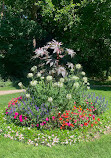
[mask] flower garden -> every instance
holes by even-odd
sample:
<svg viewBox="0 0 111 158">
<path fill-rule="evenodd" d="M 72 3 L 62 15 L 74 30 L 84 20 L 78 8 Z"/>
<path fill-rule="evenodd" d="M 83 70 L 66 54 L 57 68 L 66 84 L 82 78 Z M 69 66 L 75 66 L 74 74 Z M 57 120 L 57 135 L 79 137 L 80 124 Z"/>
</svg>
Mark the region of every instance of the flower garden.
<svg viewBox="0 0 111 158">
<path fill-rule="evenodd" d="M 0 135 L 3 135 L 4 137 L 12 139 L 37 146 L 40 145 L 45 145 L 50 147 L 58 144 L 63 145 L 67 145 L 68 144 L 72 145 L 81 141 L 89 141 L 94 139 L 96 134 L 103 134 L 106 128 L 110 128 L 110 117 L 103 114 L 108 108 L 108 103 L 105 97 L 100 96 L 96 96 L 95 93 L 89 92 L 90 85 L 81 64 L 76 64 L 74 65 L 70 62 L 63 62 L 67 56 L 69 56 L 69 60 L 73 59 L 76 54 L 73 50 L 69 49 L 61 48 L 62 44 L 54 40 L 43 47 L 35 50 L 35 56 L 32 58 L 38 58 L 40 61 L 38 66 L 33 66 L 27 76 L 29 82 L 29 86 L 25 87 L 22 82 L 18 83 L 19 87 L 25 89 L 23 93 L 18 97 L 11 100 L 5 110 L 6 111 L 1 111 L 1 120 L 2 126 L 0 126 Z"/>
</svg>

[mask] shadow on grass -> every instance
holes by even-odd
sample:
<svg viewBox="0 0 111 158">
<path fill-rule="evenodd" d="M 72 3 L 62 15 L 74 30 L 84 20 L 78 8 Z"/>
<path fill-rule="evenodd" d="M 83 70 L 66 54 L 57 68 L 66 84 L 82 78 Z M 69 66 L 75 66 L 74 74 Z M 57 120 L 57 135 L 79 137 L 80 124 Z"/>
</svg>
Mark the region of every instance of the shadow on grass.
<svg viewBox="0 0 111 158">
<path fill-rule="evenodd" d="M 97 86 L 91 86 L 91 89 L 94 90 L 109 91 L 111 91 L 111 87 L 107 87 Z"/>
</svg>

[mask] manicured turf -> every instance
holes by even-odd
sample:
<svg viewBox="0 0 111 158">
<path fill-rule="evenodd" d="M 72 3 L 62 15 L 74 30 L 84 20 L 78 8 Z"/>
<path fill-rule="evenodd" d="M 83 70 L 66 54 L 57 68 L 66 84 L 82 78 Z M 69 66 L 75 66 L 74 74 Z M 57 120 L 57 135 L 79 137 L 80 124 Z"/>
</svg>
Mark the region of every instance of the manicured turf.
<svg viewBox="0 0 111 158">
<path fill-rule="evenodd" d="M 95 140 L 94 142 L 89 142 L 81 143 L 70 146 L 71 145 L 63 146 L 56 146 L 49 148 L 50 147 L 40 146 L 36 147 L 12 140 L 8 139 L 9 138 L 0 137 L 0 158 L 75 158 L 83 158 L 81 157 L 88 158 L 111 158 L 111 134 L 101 137 L 99 140 Z M 111 112 L 111 89 L 102 89 L 94 90 L 94 89 L 89 91 L 93 92 L 92 91 L 96 93 L 97 95 L 99 94 L 106 97 L 106 101 L 107 99 L 109 102 L 109 111 L 107 112 Z M 20 95 L 18 92 L 17 94 L 13 94 L 2 96 L 0 96 L 0 109 L 4 109 L 4 108 L 11 99 L 12 98 L 20 96 Z"/>
<path fill-rule="evenodd" d="M 30 145 L 25 145 L 22 143 L 11 140 L 1 137 L 0 140 L 0 158 L 83 158 L 81 157 L 88 158 L 111 158 L 111 134 L 109 135 L 103 136 L 102 138 L 93 142 L 89 142 L 81 143 L 71 146 L 70 145 L 66 146 L 61 146 L 47 147 L 42 146 L 34 147 Z"/>
</svg>

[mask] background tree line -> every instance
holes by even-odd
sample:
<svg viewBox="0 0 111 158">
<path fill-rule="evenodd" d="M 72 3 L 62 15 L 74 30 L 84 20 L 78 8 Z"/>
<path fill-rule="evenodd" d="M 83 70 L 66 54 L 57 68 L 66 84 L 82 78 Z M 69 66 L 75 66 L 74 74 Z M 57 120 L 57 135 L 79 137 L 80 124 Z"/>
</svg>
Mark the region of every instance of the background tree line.
<svg viewBox="0 0 111 158">
<path fill-rule="evenodd" d="M 105 73 L 106 79 L 110 73 L 111 61 L 111 4 L 110 0 L 2 0 L 0 3 L 0 14 L 1 12 L 0 21 L 0 74 L 3 76 L 14 76 L 18 78 L 25 76 L 27 72 L 33 64 L 39 62 L 31 60 L 31 57 L 34 55 L 33 50 L 44 45 L 49 41 L 53 39 L 63 42 L 64 46 L 68 48 L 74 49 L 77 54 L 73 62 L 74 63 L 80 63 L 83 65 L 84 69 L 90 77 L 96 76 L 103 79 L 104 77 L 104 71 Z"/>
</svg>

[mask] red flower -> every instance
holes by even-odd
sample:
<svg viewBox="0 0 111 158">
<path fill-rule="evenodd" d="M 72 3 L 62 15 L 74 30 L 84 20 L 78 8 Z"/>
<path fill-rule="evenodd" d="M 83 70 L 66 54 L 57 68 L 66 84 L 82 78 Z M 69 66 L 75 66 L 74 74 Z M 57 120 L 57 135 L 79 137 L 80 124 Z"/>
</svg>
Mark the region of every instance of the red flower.
<svg viewBox="0 0 111 158">
<path fill-rule="evenodd" d="M 100 121 L 99 117 L 97 120 Z"/>
<path fill-rule="evenodd" d="M 91 127 L 93 127 L 93 124 L 91 124 Z"/>
<path fill-rule="evenodd" d="M 66 113 L 67 116 L 69 113 Z"/>
<path fill-rule="evenodd" d="M 92 119 L 95 120 L 95 118 Z"/>
<path fill-rule="evenodd" d="M 93 110 L 89 109 L 90 112 Z"/>
<path fill-rule="evenodd" d="M 70 119 L 66 119 L 67 123 L 69 120 Z"/>
<path fill-rule="evenodd" d="M 59 118 L 60 122 L 62 119 L 63 118 Z"/>
<path fill-rule="evenodd" d="M 65 116 L 63 117 L 68 118 L 70 116 Z"/>
<path fill-rule="evenodd" d="M 97 121 L 95 121 L 95 124 L 97 124 Z"/>
<path fill-rule="evenodd" d="M 89 124 L 85 123 L 83 124 L 86 126 Z"/>
<path fill-rule="evenodd" d="M 89 116 L 92 116 L 90 113 Z"/>
</svg>

